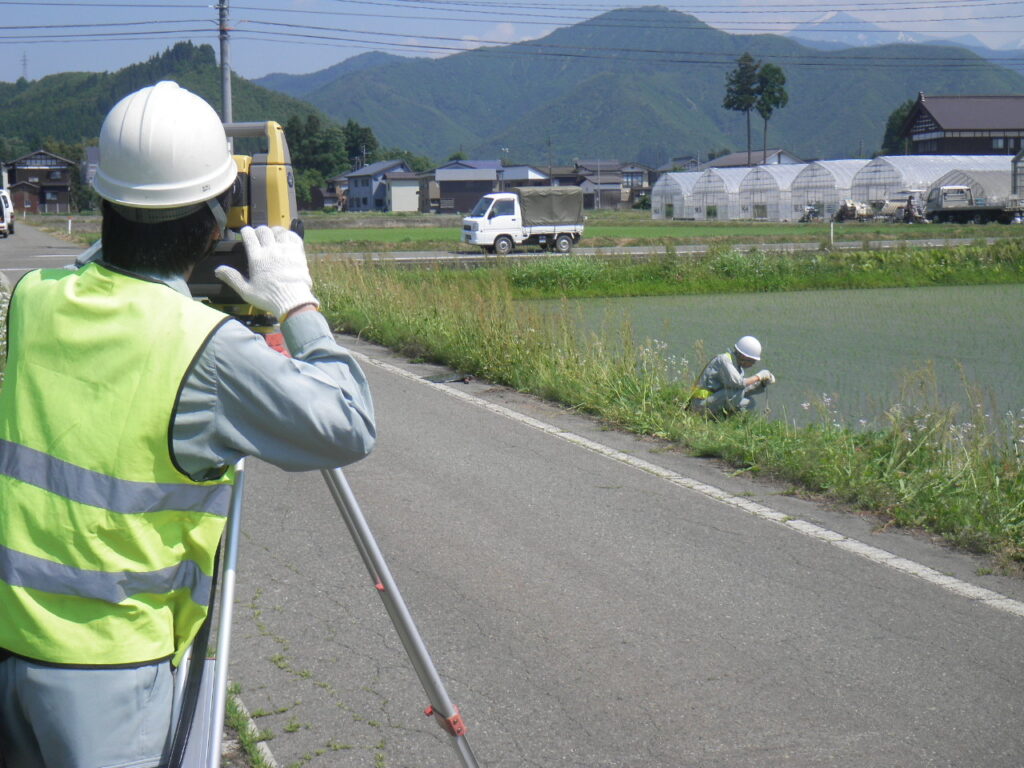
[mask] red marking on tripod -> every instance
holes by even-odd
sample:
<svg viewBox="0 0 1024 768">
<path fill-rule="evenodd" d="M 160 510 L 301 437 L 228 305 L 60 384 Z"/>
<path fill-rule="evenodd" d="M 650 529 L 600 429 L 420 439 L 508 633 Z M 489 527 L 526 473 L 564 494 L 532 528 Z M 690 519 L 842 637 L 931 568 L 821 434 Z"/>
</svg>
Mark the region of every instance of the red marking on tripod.
<svg viewBox="0 0 1024 768">
<path fill-rule="evenodd" d="M 385 592 L 385 587 L 382 583 L 378 581 L 375 585 L 375 589 L 381 592 Z"/>
<path fill-rule="evenodd" d="M 454 708 L 454 714 L 450 717 L 446 718 L 435 710 L 431 704 L 424 711 L 425 716 L 434 716 L 437 720 L 440 726 L 451 735 L 456 736 L 462 736 L 466 734 L 468 730 L 457 707 Z"/>
</svg>

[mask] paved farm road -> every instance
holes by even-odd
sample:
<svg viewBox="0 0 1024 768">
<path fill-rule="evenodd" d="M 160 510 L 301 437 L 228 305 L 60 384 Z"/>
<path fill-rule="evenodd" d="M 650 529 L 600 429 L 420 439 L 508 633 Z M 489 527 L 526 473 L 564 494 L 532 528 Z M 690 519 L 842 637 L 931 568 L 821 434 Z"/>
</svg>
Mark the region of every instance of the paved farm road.
<svg viewBox="0 0 1024 768">
<path fill-rule="evenodd" d="M 477 382 L 433 385 L 423 379 L 441 370 L 396 359 L 381 349 L 349 340 L 353 348 L 398 368 L 367 364 L 379 411 L 381 441 L 375 455 L 346 473 L 453 699 L 469 722 L 469 740 L 482 766 L 665 767 L 882 766 L 1020 766 L 1023 752 L 1024 584 L 984 573 L 979 559 L 950 552 L 918 536 L 873 531 L 870 521 L 792 498 L 779 488 L 723 473 L 714 463 L 681 456 L 522 396 Z M 251 461 L 231 674 L 258 723 L 275 735 L 268 745 L 281 766 L 458 766 L 443 731 L 419 713 L 427 703 L 319 475 L 290 475 Z M 484 407 L 494 403 L 624 453 L 611 457 Z M 626 454 L 671 471 L 666 477 L 629 463 Z M 725 491 L 690 490 L 689 478 Z M 971 591 L 969 583 L 999 593 Z"/>
</svg>

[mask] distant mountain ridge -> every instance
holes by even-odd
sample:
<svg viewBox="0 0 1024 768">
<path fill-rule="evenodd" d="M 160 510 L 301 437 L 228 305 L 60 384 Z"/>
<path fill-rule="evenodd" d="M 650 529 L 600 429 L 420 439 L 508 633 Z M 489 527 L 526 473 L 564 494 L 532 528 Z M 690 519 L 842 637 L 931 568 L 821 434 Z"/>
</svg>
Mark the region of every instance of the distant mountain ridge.
<svg viewBox="0 0 1024 768">
<path fill-rule="evenodd" d="M 787 32 L 785 36 L 811 45 L 823 43 L 837 44 L 849 47 L 857 47 L 903 43 L 915 43 L 924 42 L 924 37 L 910 33 L 887 30 L 844 11 L 827 11 L 816 19 L 802 23 Z"/>
<path fill-rule="evenodd" d="M 384 66 L 393 63 L 405 63 L 411 59 L 376 51 L 371 51 L 350 58 L 330 67 L 308 75 L 296 75 L 281 73 L 272 73 L 251 82 L 262 87 L 281 92 L 300 98 L 313 91 L 343 77 L 366 70 Z"/>
<path fill-rule="evenodd" d="M 255 81 L 233 76 L 234 118 L 239 121 L 317 117 L 369 126 L 382 146 L 398 148 L 442 162 L 454 153 L 545 166 L 587 157 L 642 162 L 656 167 L 675 157 L 746 148 L 744 115 L 721 108 L 726 74 L 744 51 L 780 65 L 786 73 L 789 105 L 776 113 L 769 124 L 769 144 L 808 159 L 869 156 L 879 148 L 889 114 L 920 91 L 931 95 L 1024 93 L 1024 77 L 957 46 L 892 45 L 822 51 L 776 35 L 736 36 L 712 28 L 691 16 L 662 8 L 634 8 L 610 12 L 532 41 L 465 52 L 439 59 L 407 58 L 377 52 L 365 53 L 310 75 L 273 74 Z M 220 72 L 212 47 L 179 42 L 157 57 L 112 73 L 61 73 L 32 82 L 0 83 L 0 149 L 6 137 L 15 137 L 35 148 L 47 137 L 73 143 L 96 138 L 104 115 L 123 95 L 161 79 L 173 79 L 220 108 Z M 754 149 L 761 146 L 761 120 L 753 114 Z"/>
<path fill-rule="evenodd" d="M 371 127 L 384 146 L 399 146 L 440 161 L 458 151 L 473 157 L 500 157 L 526 163 L 566 162 L 579 157 L 606 157 L 662 165 L 669 157 L 747 146 L 743 114 L 722 109 L 725 77 L 743 51 L 780 65 L 786 73 L 789 105 L 775 114 L 769 125 L 769 143 L 808 158 L 868 156 L 879 147 L 889 113 L 920 91 L 934 94 L 1023 92 L 1024 78 L 959 47 L 901 44 L 822 51 L 777 35 L 736 36 L 715 29 L 686 14 L 657 7 L 620 9 L 554 32 L 538 40 L 474 50 L 437 59 L 380 58 L 359 63 L 333 80 L 323 73 L 253 81 L 302 97 L 341 123 L 350 118 Z M 760 146 L 760 120 L 753 114 L 756 146 Z M 957 67 L 935 67 L 934 61 L 955 62 Z"/>
<path fill-rule="evenodd" d="M 0 83 L 0 137 L 17 137 L 35 149 L 48 137 L 73 143 L 97 138 L 104 118 L 111 107 L 125 95 L 163 79 L 169 79 L 205 98 L 219 113 L 221 106 L 221 74 L 212 46 L 181 42 L 145 62 L 133 65 L 113 73 L 90 73 L 78 72 L 55 74 L 30 82 Z M 235 75 L 232 79 L 232 97 L 233 116 L 236 121 L 275 120 L 283 124 L 292 116 L 304 117 L 313 114 L 329 119 L 312 105 L 280 92 L 262 87 Z"/>
</svg>

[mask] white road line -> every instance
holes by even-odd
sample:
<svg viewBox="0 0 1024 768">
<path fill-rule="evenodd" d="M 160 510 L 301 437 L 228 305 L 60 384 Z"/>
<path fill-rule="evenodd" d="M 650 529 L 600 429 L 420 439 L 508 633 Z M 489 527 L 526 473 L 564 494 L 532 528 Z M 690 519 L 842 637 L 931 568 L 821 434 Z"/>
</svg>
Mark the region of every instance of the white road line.
<svg viewBox="0 0 1024 768">
<path fill-rule="evenodd" d="M 810 522 L 788 516 L 762 504 L 735 495 L 571 432 L 443 384 L 429 381 L 399 367 L 353 351 L 354 356 L 360 360 L 410 380 L 418 382 L 451 396 L 541 431 L 658 477 L 674 484 L 744 511 L 756 517 L 782 525 L 795 532 L 825 542 L 843 550 L 926 581 L 959 596 L 979 602 L 993 608 L 1024 618 L 1024 603 L 991 590 L 968 583 L 923 565 Z"/>
</svg>

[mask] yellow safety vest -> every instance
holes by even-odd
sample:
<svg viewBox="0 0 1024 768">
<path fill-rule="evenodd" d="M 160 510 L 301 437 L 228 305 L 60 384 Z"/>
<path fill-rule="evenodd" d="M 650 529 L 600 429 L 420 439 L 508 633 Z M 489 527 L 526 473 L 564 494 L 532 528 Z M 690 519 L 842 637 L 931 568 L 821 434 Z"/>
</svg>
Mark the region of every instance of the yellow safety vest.
<svg viewBox="0 0 1024 768">
<path fill-rule="evenodd" d="M 201 349 L 226 316 L 160 283 L 125 274 L 106 266 L 92 263 L 79 271 L 53 269 L 31 272 L 19 282 L 10 301 L 8 360 L 0 403 L 0 649 L 48 663 L 76 665 L 127 665 L 171 657 L 177 663 L 206 617 L 210 600 L 215 555 L 226 519 L 232 472 L 210 482 L 192 482 L 174 462 L 171 447 L 174 412 L 180 389 Z"/>
</svg>

